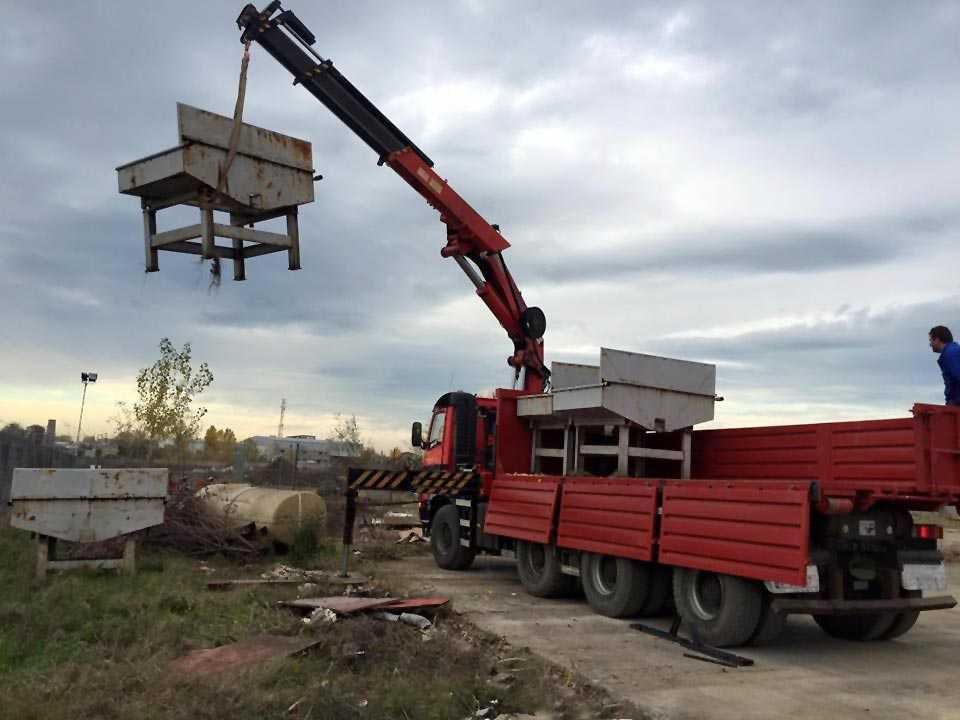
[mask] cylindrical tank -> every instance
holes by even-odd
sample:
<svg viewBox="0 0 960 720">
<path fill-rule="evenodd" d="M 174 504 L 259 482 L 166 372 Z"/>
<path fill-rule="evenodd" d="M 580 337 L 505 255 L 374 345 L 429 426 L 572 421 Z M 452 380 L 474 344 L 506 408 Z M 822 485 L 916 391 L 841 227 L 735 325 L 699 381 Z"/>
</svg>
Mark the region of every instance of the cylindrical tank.
<svg viewBox="0 0 960 720">
<path fill-rule="evenodd" d="M 226 519 L 229 525 L 239 527 L 253 523 L 258 530 L 265 531 L 273 540 L 292 546 L 297 531 L 304 527 L 312 527 L 319 540 L 325 527 L 326 509 L 323 499 L 314 492 L 273 489 L 241 484 L 209 484 L 196 493 L 208 509 L 219 517 Z"/>
</svg>

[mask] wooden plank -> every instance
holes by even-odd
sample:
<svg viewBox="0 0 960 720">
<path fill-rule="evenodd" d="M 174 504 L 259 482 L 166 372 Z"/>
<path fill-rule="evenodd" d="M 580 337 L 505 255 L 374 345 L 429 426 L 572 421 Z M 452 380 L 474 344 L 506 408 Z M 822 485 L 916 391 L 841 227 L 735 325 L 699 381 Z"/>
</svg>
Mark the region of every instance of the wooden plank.
<svg viewBox="0 0 960 720">
<path fill-rule="evenodd" d="M 289 240 L 288 265 L 288 269 L 292 271 L 300 269 L 300 242 L 298 216 L 298 210 L 295 206 L 286 216 L 287 224 L 287 233 Z"/>
<path fill-rule="evenodd" d="M 143 208 L 143 214 L 145 249 L 145 268 L 146 272 L 155 272 L 159 271 L 158 260 L 158 252 L 152 245 L 153 239 L 157 232 L 156 219 L 156 211 L 148 208 Z"/>
<path fill-rule="evenodd" d="M 215 257 L 215 246 L 214 223 L 213 209 L 209 207 L 201 208 L 201 253 L 204 258 L 211 258 Z"/>
<path fill-rule="evenodd" d="M 250 639 L 209 649 L 195 650 L 171 662 L 170 669 L 177 675 L 190 678 L 204 675 L 225 674 L 236 674 L 247 668 L 262 664 L 271 659 L 295 654 L 306 650 L 322 641 L 322 636 L 276 636 L 264 634 Z"/>
<path fill-rule="evenodd" d="M 630 447 L 628 450 L 630 457 L 670 460 L 680 461 L 684 459 L 684 453 L 681 451 L 650 448 L 642 448 Z"/>
<path fill-rule="evenodd" d="M 195 224 L 167 231 L 152 234 L 151 245 L 152 248 L 161 248 L 167 245 L 193 239 L 202 237 L 202 228 L 201 224 Z"/>
<path fill-rule="evenodd" d="M 595 445 L 581 445 L 579 452 L 582 455 L 610 455 L 615 456 L 619 454 L 619 446 Z"/>
<path fill-rule="evenodd" d="M 161 249 L 167 251 L 196 255 L 203 255 L 202 246 L 198 243 L 184 242 L 166 244 Z M 214 250 L 215 256 L 224 259 L 232 259 L 234 256 L 234 249 L 215 245 Z M 267 252 L 280 252 L 283 248 L 276 248 L 269 246 L 257 246 L 268 248 Z M 249 251 L 256 248 L 246 248 L 244 251 L 244 257 L 250 257 Z M 256 253 L 259 254 L 267 254 L 265 253 Z"/>
<path fill-rule="evenodd" d="M 340 615 L 346 615 L 366 610 L 373 609 L 396 600 L 396 598 L 370 598 L 339 596 L 304 598 L 286 601 L 280 601 L 276 604 L 286 607 L 305 610 L 328 609 Z"/>
<path fill-rule="evenodd" d="M 285 249 L 289 248 L 291 244 L 289 237 L 283 234 L 253 229 L 240 226 L 233 226 L 213 223 L 214 235 L 218 237 L 234 239 L 249 242 L 254 242 L 281 247 Z"/>
<path fill-rule="evenodd" d="M 243 257 L 247 259 L 273 253 L 278 252 L 282 252 L 286 250 L 285 248 L 271 245 L 264 245 L 260 245 L 245 247 L 243 250 Z"/>
</svg>

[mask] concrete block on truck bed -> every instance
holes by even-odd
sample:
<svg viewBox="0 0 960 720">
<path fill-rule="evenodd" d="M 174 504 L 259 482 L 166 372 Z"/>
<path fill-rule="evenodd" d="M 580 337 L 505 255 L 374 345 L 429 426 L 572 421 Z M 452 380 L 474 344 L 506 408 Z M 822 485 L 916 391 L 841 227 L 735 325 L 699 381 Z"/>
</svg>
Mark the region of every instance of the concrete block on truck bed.
<svg viewBox="0 0 960 720">
<path fill-rule="evenodd" d="M 11 497 L 12 511 L 10 521 L 12 527 L 71 542 L 98 542 L 161 524 L 164 518 L 168 473 L 166 469 L 27 469 L 19 468 L 14 470 Z"/>
<path fill-rule="evenodd" d="M 689 427 L 713 419 L 716 385 L 716 370 L 714 365 L 605 348 L 601 348 L 600 364 L 596 366 L 553 362 L 552 392 L 518 398 L 518 416 L 533 418 L 555 416 L 570 418 L 576 421 L 594 421 L 599 424 L 626 419 L 648 430 L 667 432 Z"/>
</svg>

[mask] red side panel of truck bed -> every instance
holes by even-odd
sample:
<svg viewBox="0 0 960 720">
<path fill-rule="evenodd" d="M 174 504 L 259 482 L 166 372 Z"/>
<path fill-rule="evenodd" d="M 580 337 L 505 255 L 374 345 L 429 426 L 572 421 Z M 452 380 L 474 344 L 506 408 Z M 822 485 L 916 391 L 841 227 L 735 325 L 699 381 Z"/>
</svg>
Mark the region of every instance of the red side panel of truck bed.
<svg viewBox="0 0 960 720">
<path fill-rule="evenodd" d="M 663 493 L 659 560 L 663 563 L 763 580 L 771 580 L 798 585 L 805 584 L 809 550 L 810 483 L 746 481 L 733 482 L 669 481 L 664 484 Z"/>
<path fill-rule="evenodd" d="M 540 475 L 508 474 L 500 477 L 495 481 L 487 510 L 483 529 L 485 533 L 544 544 L 552 543 L 553 527 L 559 493 L 560 478 Z"/>
<path fill-rule="evenodd" d="M 913 418 L 699 431 L 693 434 L 693 478 L 742 479 L 774 479 L 817 482 L 823 495 L 842 496 L 869 493 L 876 500 L 886 497 L 942 499 L 960 494 L 960 408 L 919 404 L 913 407 Z"/>
<path fill-rule="evenodd" d="M 654 541 L 653 537 L 657 506 L 657 491 L 659 483 L 628 478 L 614 479 L 566 478 L 561 491 L 561 502 L 556 543 L 559 547 L 648 561 L 652 559 Z"/>
</svg>

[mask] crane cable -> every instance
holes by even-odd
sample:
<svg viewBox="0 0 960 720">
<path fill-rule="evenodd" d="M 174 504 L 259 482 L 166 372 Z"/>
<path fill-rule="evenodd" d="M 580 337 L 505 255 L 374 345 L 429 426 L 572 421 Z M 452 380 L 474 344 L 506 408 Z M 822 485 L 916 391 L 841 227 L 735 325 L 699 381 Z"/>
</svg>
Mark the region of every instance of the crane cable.
<svg viewBox="0 0 960 720">
<path fill-rule="evenodd" d="M 239 143 L 245 97 L 247 74 L 250 57 L 250 49 L 251 41 L 244 42 L 244 52 L 242 57 L 237 97 L 233 117 L 233 123 L 229 140 L 227 158 L 220 168 L 217 187 L 217 194 L 221 193 L 228 185 L 227 176 L 236 156 Z"/>
<path fill-rule="evenodd" d="M 219 166 L 216 196 L 220 196 L 228 186 L 228 174 L 236 156 L 239 143 L 245 97 L 247 74 L 250 57 L 250 49 L 251 41 L 247 40 L 244 44 L 244 50 L 242 58 L 239 78 L 238 91 L 234 112 L 226 160 Z M 221 277 L 221 270 L 219 258 L 215 255 L 212 259 L 212 264 L 210 269 L 211 277 L 210 287 L 219 286 Z"/>
</svg>

